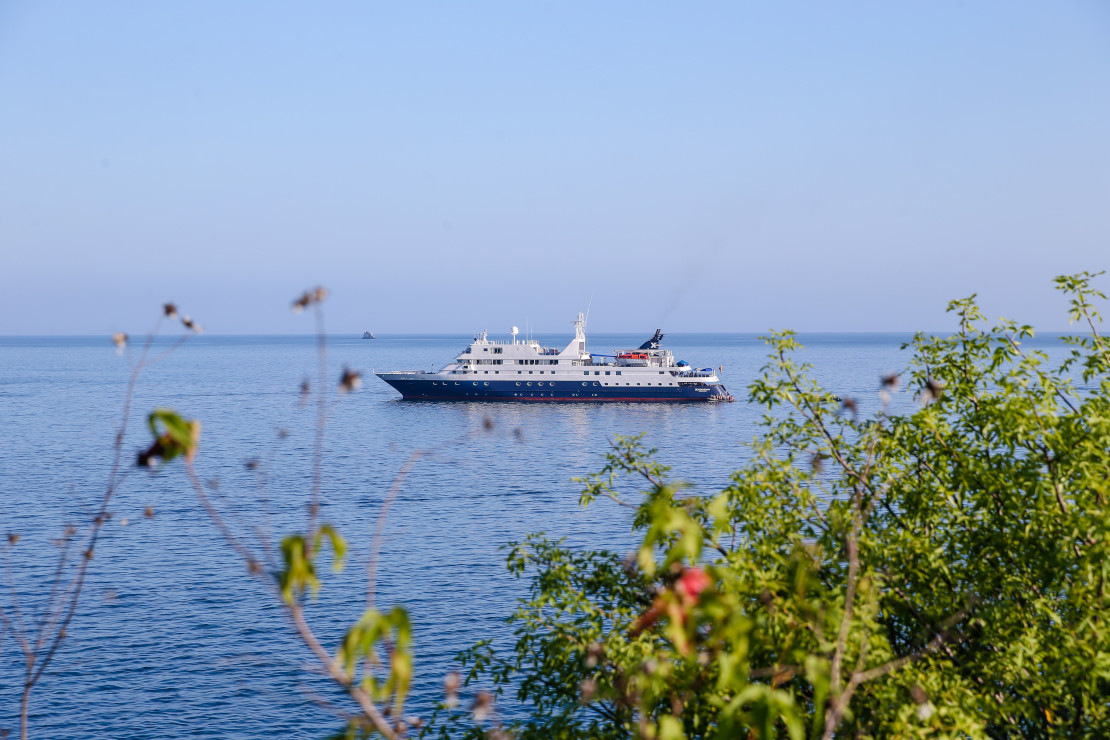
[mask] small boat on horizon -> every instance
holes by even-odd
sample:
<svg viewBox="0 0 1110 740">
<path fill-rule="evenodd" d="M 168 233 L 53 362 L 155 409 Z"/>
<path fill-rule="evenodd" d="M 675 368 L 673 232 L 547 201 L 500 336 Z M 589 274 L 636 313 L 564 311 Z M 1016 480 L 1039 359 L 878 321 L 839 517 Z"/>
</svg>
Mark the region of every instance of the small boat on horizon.
<svg viewBox="0 0 1110 740">
<path fill-rule="evenodd" d="M 374 339 L 376 338 L 374 334 L 372 332 L 368 331 L 364 331 L 363 336 L 362 334 L 362 339 Z"/>
</svg>

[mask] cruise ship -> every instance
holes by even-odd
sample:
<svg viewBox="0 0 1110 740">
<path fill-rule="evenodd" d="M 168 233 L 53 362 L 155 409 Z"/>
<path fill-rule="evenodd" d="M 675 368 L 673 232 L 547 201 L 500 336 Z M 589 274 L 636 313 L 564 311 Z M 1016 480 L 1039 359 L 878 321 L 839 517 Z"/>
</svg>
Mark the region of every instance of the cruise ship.
<svg viewBox="0 0 1110 740">
<path fill-rule="evenodd" d="M 484 330 L 450 363 L 438 371 L 395 371 L 374 373 L 399 392 L 405 400 L 435 400 L 549 402 L 702 402 L 733 400 L 712 368 L 697 369 L 682 361 L 676 362 L 671 351 L 660 347 L 664 335 L 660 330 L 636 349 L 615 351 L 611 354 L 591 354 L 586 349 L 586 321 L 580 312 L 575 323 L 575 338 L 563 349 L 545 347 L 533 340 L 517 340 L 518 329 L 513 327 L 511 341 L 491 341 Z"/>
</svg>

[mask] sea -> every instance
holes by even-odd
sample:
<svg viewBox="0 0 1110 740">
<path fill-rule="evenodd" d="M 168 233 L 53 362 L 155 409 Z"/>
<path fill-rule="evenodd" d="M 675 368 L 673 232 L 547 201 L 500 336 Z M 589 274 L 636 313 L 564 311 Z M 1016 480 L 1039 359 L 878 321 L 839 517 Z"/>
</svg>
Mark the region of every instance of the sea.
<svg viewBox="0 0 1110 740">
<path fill-rule="evenodd" d="M 674 478 L 707 495 L 728 485 L 730 473 L 750 460 L 747 444 L 761 432 L 765 409 L 747 402 L 748 388 L 767 362 L 768 348 L 758 334 L 673 334 L 663 344 L 692 366 L 717 368 L 736 403 L 681 404 L 428 402 L 403 401 L 373 371 L 440 368 L 472 340 L 462 335 L 326 336 L 292 336 L 155 337 L 127 408 L 129 383 L 146 341 L 134 336 L 120 353 L 108 337 L 0 337 L 0 526 L 5 557 L 0 606 L 28 630 L 53 587 L 64 528 L 86 528 L 110 483 L 116 435 L 124 429 L 122 472 L 75 616 L 57 655 L 31 696 L 31 736 L 59 740 L 83 738 L 326 738 L 340 729 L 346 704 L 291 629 L 269 585 L 251 573 L 210 520 L 179 461 L 149 470 L 136 467 L 135 456 L 152 441 L 146 415 L 163 406 L 203 423 L 195 470 L 236 535 L 260 552 L 305 528 L 317 459 L 321 469 L 320 518 L 340 531 L 350 548 L 343 571 L 321 570 L 321 588 L 307 607 L 308 620 L 330 651 L 367 607 L 368 568 L 383 502 L 396 490 L 381 536 L 373 598 L 379 610 L 402 605 L 412 619 L 415 673 L 405 715 L 426 718 L 443 698 L 444 677 L 458 668 L 457 653 L 485 638 L 506 655 L 514 641 L 508 618 L 531 584 L 505 570 L 506 545 L 539 531 L 572 547 L 630 552 L 639 545 L 629 510 L 605 499 L 580 507 L 577 478 L 599 471 L 616 436 L 641 434 Z M 910 334 L 803 334 L 798 359 L 830 394 L 857 399 L 862 415 L 879 408 L 880 377 L 906 369 Z M 25 660 L 9 629 L 0 635 L 0 728 L 16 731 Z M 588 341 L 594 353 L 636 347 L 648 336 L 598 333 Z M 302 384 L 319 387 L 322 363 L 327 408 L 302 401 Z M 496 707 L 501 720 L 517 719 L 526 710 L 509 694 Z M 363 386 L 348 394 L 337 393 L 345 368 L 361 373 Z M 904 389 L 893 401 L 893 411 L 912 409 L 916 402 Z M 547 346 L 563 348 L 570 337 L 536 335 Z M 621 491 L 633 501 L 643 486 L 629 480 Z M 463 703 L 484 687 L 481 683 L 464 688 Z"/>
</svg>

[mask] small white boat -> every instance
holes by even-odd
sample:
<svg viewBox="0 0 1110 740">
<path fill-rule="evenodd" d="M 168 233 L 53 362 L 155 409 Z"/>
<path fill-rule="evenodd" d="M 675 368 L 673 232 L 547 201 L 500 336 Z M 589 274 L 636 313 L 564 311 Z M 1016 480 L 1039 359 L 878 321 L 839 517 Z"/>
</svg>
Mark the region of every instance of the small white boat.
<svg viewBox="0 0 1110 740">
<path fill-rule="evenodd" d="M 372 332 L 368 331 L 364 331 L 363 336 L 362 334 L 362 339 L 374 339 L 376 338 L 374 334 Z"/>
</svg>

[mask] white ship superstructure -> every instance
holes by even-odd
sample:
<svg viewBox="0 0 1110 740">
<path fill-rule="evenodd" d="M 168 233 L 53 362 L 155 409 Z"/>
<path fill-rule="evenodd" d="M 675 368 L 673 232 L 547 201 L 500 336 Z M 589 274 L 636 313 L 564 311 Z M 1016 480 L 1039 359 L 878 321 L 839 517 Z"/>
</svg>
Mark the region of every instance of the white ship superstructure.
<svg viewBox="0 0 1110 740">
<path fill-rule="evenodd" d="M 515 326 L 508 341 L 491 340 L 484 330 L 450 363 L 436 372 L 410 371 L 381 372 L 376 374 L 400 392 L 404 399 L 445 400 L 580 401 L 710 401 L 733 400 L 712 368 L 696 369 L 675 360 L 672 351 L 659 347 L 664 335 L 658 329 L 652 338 L 634 350 L 619 350 L 609 354 L 590 354 L 586 347 L 586 321 L 580 312 L 574 324 L 574 339 L 563 349 L 544 347 L 534 340 L 518 340 Z"/>
</svg>

